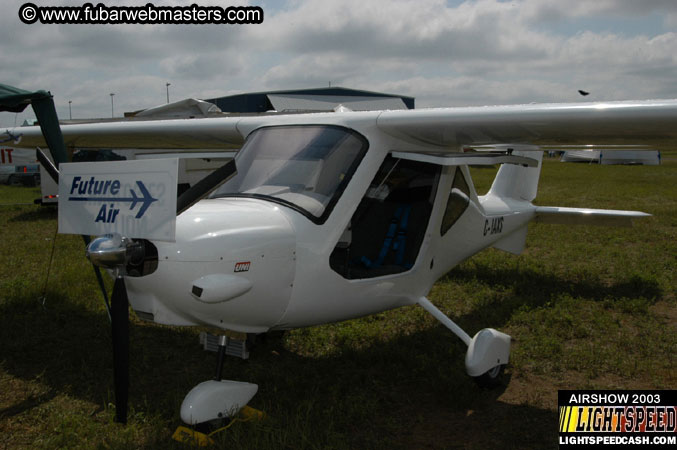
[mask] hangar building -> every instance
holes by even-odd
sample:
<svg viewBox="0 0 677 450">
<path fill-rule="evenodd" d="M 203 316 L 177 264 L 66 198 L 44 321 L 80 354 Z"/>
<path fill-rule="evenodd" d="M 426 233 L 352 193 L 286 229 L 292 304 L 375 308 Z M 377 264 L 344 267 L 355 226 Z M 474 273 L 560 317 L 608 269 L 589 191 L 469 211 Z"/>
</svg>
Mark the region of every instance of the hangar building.
<svg viewBox="0 0 677 450">
<path fill-rule="evenodd" d="M 204 100 L 214 104 L 224 112 L 237 113 L 261 113 L 269 111 L 285 112 L 332 111 L 338 106 L 342 105 L 354 111 L 379 110 L 414 109 L 416 100 L 412 97 L 337 87 L 328 87 L 324 88 L 289 90 L 247 93 Z"/>
</svg>

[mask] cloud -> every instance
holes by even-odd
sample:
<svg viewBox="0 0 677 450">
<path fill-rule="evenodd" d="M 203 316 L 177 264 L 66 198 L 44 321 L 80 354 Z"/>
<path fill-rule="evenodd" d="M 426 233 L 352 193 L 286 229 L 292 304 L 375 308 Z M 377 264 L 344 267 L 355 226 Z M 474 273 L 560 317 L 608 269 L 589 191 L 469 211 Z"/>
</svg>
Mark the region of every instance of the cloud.
<svg viewBox="0 0 677 450">
<path fill-rule="evenodd" d="M 298 54 L 313 54 L 337 52 L 360 56 L 365 54 L 371 58 L 413 58 L 419 60 L 450 59 L 514 58 L 522 53 L 536 56 L 542 54 L 544 38 L 542 34 L 526 29 L 516 33 L 514 23 L 515 11 L 508 5 L 493 1 L 465 3 L 456 8 L 449 8 L 443 0 L 412 1 L 370 1 L 346 0 L 341 2 L 301 2 L 297 9 L 286 11 L 271 18 L 267 28 L 252 28 L 249 36 L 263 48 Z"/>
<path fill-rule="evenodd" d="M 616 0 L 597 0 L 593 1 L 583 0 L 562 1 L 554 0 L 529 0 L 520 2 L 523 16 L 531 22 L 548 21 L 555 21 L 576 18 L 586 18 L 597 16 L 634 17 L 638 15 L 646 15 L 655 11 L 668 12 L 677 12 L 677 3 L 671 0 L 648 0 L 638 1 Z"/>
<path fill-rule="evenodd" d="M 0 20 L 0 53 L 4 62 L 0 69 L 0 81 L 28 89 L 49 89 L 54 94 L 60 116 L 67 114 L 67 101 L 71 99 L 77 116 L 104 117 L 110 114 L 110 92 L 115 92 L 115 113 L 157 105 L 166 100 L 166 82 L 171 82 L 170 99 L 224 95 L 241 92 L 334 85 L 399 93 L 417 97 L 419 106 L 512 103 L 540 101 L 578 101 L 577 89 L 589 90 L 595 100 L 675 96 L 677 2 L 654 0 L 635 2 L 616 0 L 581 1 L 527 0 L 516 1 L 481 0 L 450 3 L 444 0 L 356 0 L 264 2 L 265 22 L 259 25 L 24 25 L 14 12 L 24 1 L 13 0 Z M 220 0 L 196 1 L 200 5 L 224 5 Z M 142 5 L 147 1 L 123 0 L 117 4 Z M 0 119 L 2 125 L 15 119 L 2 113 Z M 171 0 L 162 5 L 185 5 L 181 0 Z M 49 4 L 73 4 L 65 0 L 55 0 Z M 231 4 L 259 4 L 253 1 Z"/>
<path fill-rule="evenodd" d="M 502 3 L 489 0 L 462 4 L 454 9 L 439 1 L 405 2 L 370 2 L 369 7 L 359 8 L 360 2 L 348 0 L 319 9 L 315 3 L 299 2 L 298 7 L 272 18 L 275 37 L 259 45 L 285 55 L 260 78 L 262 85 L 280 88 L 286 85 L 301 86 L 324 84 L 329 80 L 345 85 L 372 86 L 378 90 L 388 89 L 421 98 L 420 104 L 468 104 L 576 100 L 578 88 L 594 89 L 597 99 L 617 99 L 641 96 L 661 96 L 665 82 L 677 64 L 673 57 L 674 33 L 666 33 L 653 36 L 646 34 L 634 36 L 587 30 L 568 36 L 561 33 L 549 33 L 534 25 L 536 18 L 565 19 L 603 15 L 614 9 L 616 15 L 637 14 L 637 7 L 623 7 L 622 2 L 613 1 L 568 3 L 545 1 Z M 265 29 L 253 29 L 251 35 L 254 42 L 265 37 Z M 646 11 L 664 7 L 660 2 L 649 2 Z M 658 83 L 642 82 L 638 76 L 640 66 L 644 80 L 663 80 Z M 430 85 L 439 87 L 436 95 L 428 94 Z"/>
</svg>

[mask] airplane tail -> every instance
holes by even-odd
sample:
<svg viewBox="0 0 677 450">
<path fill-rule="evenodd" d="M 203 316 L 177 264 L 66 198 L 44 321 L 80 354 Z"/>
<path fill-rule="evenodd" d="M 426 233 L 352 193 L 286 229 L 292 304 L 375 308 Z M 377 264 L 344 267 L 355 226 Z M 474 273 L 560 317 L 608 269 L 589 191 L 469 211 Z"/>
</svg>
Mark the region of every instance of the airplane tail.
<svg viewBox="0 0 677 450">
<path fill-rule="evenodd" d="M 538 161 L 537 167 L 527 167 L 511 164 L 502 164 L 490 189 L 488 194 L 503 198 L 508 197 L 513 199 L 532 202 L 537 194 L 538 185 L 542 164 L 543 151 L 514 151 L 512 155 L 528 157 Z"/>
<path fill-rule="evenodd" d="M 502 164 L 486 197 L 489 198 L 502 199 L 501 204 L 508 199 L 518 202 L 532 202 L 537 195 L 538 185 L 542 164 L 543 151 L 514 151 L 512 155 L 527 157 L 537 161 L 537 165 L 533 167 L 528 167 L 512 164 Z M 494 243 L 492 247 L 514 254 L 519 255 L 525 247 L 527 232 L 527 224 L 525 224 Z"/>
<path fill-rule="evenodd" d="M 505 213 L 506 203 L 511 204 L 512 211 L 520 209 L 529 210 L 534 212 L 526 222 L 494 243 L 492 247 L 515 254 L 520 254 L 525 246 L 527 231 L 527 224 L 531 219 L 537 222 L 569 225 L 578 224 L 612 226 L 632 226 L 632 220 L 647 217 L 651 214 L 635 211 L 608 210 L 598 209 L 540 206 L 536 207 L 530 204 L 536 198 L 542 165 L 543 151 L 514 151 L 512 155 L 529 157 L 538 161 L 537 167 L 527 167 L 511 164 L 502 164 L 490 189 L 483 203 L 489 216 L 498 215 Z"/>
</svg>

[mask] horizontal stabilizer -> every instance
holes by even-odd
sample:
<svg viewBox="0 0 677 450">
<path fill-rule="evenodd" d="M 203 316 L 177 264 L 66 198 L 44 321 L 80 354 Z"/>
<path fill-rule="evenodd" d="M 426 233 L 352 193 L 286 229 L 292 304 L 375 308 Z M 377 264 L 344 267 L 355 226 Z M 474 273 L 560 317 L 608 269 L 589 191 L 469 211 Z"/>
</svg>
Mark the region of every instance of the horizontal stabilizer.
<svg viewBox="0 0 677 450">
<path fill-rule="evenodd" d="M 628 227 L 632 226 L 632 219 L 650 217 L 651 215 L 643 212 L 635 211 L 612 210 L 580 208 L 556 207 L 536 207 L 534 222 L 557 224 L 572 224 L 595 225 L 609 226 Z"/>
</svg>

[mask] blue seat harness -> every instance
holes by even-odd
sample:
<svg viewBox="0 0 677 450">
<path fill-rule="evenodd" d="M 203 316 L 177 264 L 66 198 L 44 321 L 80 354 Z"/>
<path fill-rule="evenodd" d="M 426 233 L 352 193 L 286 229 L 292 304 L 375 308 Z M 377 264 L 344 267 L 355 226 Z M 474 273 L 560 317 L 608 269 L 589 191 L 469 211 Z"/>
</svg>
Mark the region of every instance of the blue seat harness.
<svg viewBox="0 0 677 450">
<path fill-rule="evenodd" d="M 392 251 L 396 252 L 395 264 L 409 268 L 413 265 L 408 263 L 403 265 L 406 242 L 406 230 L 411 209 L 411 205 L 399 205 L 390 224 L 380 252 L 376 260 L 372 262 L 366 256 L 362 256 L 360 260 L 365 267 L 370 268 L 380 267 L 383 263 L 392 246 Z"/>
</svg>

